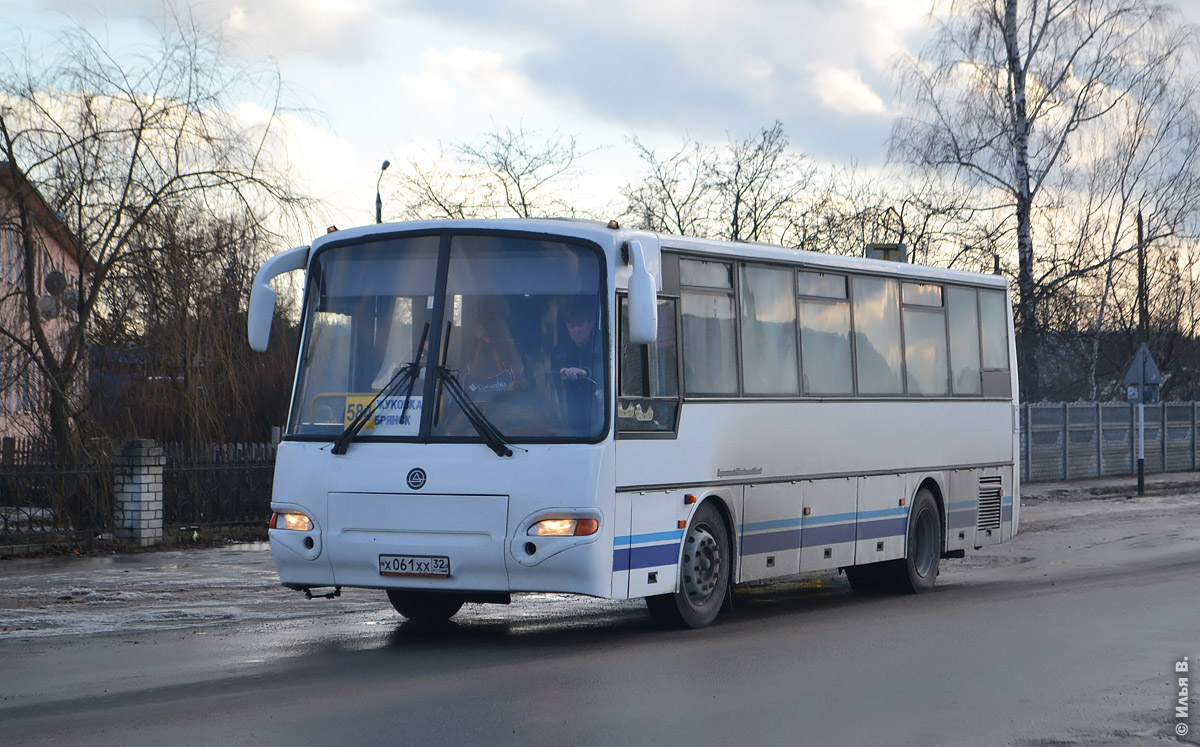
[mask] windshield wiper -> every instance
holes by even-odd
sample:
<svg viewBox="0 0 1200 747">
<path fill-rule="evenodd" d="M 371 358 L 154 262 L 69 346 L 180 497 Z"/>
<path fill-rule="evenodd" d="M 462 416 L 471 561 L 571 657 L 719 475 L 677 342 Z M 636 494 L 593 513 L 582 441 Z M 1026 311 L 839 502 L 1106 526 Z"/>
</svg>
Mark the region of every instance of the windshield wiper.
<svg viewBox="0 0 1200 747">
<path fill-rule="evenodd" d="M 374 416 L 376 405 L 380 399 L 392 396 L 406 383 L 408 384 L 401 416 L 401 423 L 406 414 L 419 370 L 430 325 L 426 323 L 415 360 L 399 368 L 388 381 L 346 427 L 334 443 L 332 453 L 336 455 L 345 455 L 349 443 Z"/>
<path fill-rule="evenodd" d="M 513 453 L 509 445 L 499 431 L 483 413 L 467 393 L 455 373 L 447 367 L 439 366 L 437 370 L 437 376 L 450 396 L 459 406 L 468 420 L 483 439 L 486 445 L 500 457 L 511 457 Z"/>
</svg>

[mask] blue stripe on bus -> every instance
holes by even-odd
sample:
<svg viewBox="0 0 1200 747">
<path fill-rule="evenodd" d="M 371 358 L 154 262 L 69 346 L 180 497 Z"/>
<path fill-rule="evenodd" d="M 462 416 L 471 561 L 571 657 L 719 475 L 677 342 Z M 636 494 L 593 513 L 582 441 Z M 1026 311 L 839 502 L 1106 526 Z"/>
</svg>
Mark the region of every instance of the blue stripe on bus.
<svg viewBox="0 0 1200 747">
<path fill-rule="evenodd" d="M 618 547 L 653 542 L 660 542 L 666 540 L 681 540 L 683 536 L 683 530 L 678 530 L 674 531 L 670 531 L 618 536 L 614 537 L 614 546 Z"/>
<path fill-rule="evenodd" d="M 847 523 L 824 525 L 806 528 L 802 531 L 788 530 L 743 536 L 741 552 L 743 556 L 803 548 L 890 537 L 904 536 L 907 528 L 907 516 L 899 516 L 854 524 Z"/>
<path fill-rule="evenodd" d="M 740 524 L 739 528 L 743 532 L 749 532 L 779 529 L 794 529 L 800 527 L 804 520 L 800 518 L 792 518 L 790 519 L 784 519 Z"/>
<path fill-rule="evenodd" d="M 743 533 L 747 532 L 815 526 L 899 516 L 907 516 L 907 509 L 903 507 L 866 511 L 859 513 L 853 512 L 755 522 L 741 524 L 739 528 Z"/>
<path fill-rule="evenodd" d="M 741 552 L 743 556 L 849 542 L 899 536 L 903 536 L 907 529 L 907 509 L 902 507 L 854 513 L 846 513 L 745 523 L 738 528 L 743 532 Z M 948 528 L 956 529 L 974 525 L 978 501 L 968 500 L 949 504 Z M 1013 499 L 1011 495 L 1002 497 L 1002 521 L 1012 521 Z"/>
<path fill-rule="evenodd" d="M 678 561 L 679 555 L 679 543 L 672 543 L 631 548 L 625 548 L 615 549 L 613 557 L 613 571 L 617 572 L 650 567 L 675 565 Z"/>
</svg>

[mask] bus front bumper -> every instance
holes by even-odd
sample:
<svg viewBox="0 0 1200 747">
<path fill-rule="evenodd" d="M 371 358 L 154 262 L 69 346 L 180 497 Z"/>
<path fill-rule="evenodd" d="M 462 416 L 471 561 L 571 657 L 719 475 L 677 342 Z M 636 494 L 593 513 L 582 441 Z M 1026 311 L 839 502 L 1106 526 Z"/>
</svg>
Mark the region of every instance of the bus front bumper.
<svg viewBox="0 0 1200 747">
<path fill-rule="evenodd" d="M 270 531 L 272 554 L 283 585 L 296 589 L 332 586 L 473 592 L 553 591 L 612 597 L 612 534 L 600 533 L 592 537 L 532 538 L 526 535 L 529 517 L 510 517 L 510 499 L 499 495 L 427 495 L 367 493 L 329 493 L 327 511 L 315 517 L 313 530 L 305 533 L 276 529 Z M 288 506 L 278 505 L 275 510 L 287 510 Z M 599 511 L 586 512 L 600 518 Z"/>
</svg>

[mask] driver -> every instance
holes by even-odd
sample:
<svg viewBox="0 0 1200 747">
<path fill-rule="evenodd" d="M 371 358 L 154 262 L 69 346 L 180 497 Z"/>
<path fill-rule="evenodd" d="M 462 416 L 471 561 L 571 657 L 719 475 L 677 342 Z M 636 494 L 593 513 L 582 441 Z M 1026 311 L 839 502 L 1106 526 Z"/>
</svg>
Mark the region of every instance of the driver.
<svg viewBox="0 0 1200 747">
<path fill-rule="evenodd" d="M 574 434 L 583 435 L 592 433 L 598 425 L 596 418 L 600 415 L 603 394 L 600 375 L 603 371 L 604 353 L 596 328 L 596 316 L 594 302 L 579 301 L 569 304 L 563 316 L 568 337 L 555 347 L 552 357 L 553 368 L 558 371 L 566 401 L 567 424 Z"/>
</svg>

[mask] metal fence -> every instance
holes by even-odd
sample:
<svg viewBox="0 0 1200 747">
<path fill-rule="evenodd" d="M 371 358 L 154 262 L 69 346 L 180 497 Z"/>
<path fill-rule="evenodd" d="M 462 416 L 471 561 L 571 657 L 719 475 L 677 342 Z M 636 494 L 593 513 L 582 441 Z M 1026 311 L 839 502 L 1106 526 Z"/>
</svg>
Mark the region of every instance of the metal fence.
<svg viewBox="0 0 1200 747">
<path fill-rule="evenodd" d="M 103 455 L 88 465 L 55 464 L 42 443 L 5 441 L 0 458 L 0 545 L 46 544 L 60 542 L 84 542 L 112 535 L 113 468 Z M 268 519 L 276 449 L 272 444 L 222 444 L 189 449 L 170 443 L 161 445 L 167 459 L 163 471 L 163 525 L 166 530 L 208 525 L 262 525 Z M 1020 469 L 1024 481 L 1067 480 L 1136 473 L 1136 407 L 1127 403 L 1096 403 L 1024 404 L 1020 410 Z M 1200 402 L 1172 402 L 1145 407 L 1145 453 L 1147 473 L 1198 469 Z"/>
<path fill-rule="evenodd" d="M 275 447 L 270 444 L 225 444 L 208 446 L 199 452 L 187 453 L 181 444 L 163 444 L 166 461 L 163 471 L 163 522 L 165 530 L 208 524 L 234 525 L 248 524 L 265 526 L 270 517 L 270 500 L 274 469 Z"/>
<path fill-rule="evenodd" d="M 110 450 L 97 450 L 95 459 L 87 465 L 57 463 L 42 444 L 25 444 L 7 438 L 0 451 L 0 547 L 96 542 L 112 539 L 115 524 L 113 516 L 114 484 Z M 182 527 L 251 525 L 264 527 L 270 516 L 270 499 L 276 449 L 272 444 L 223 444 L 187 449 L 181 444 L 161 444 L 166 458 L 162 473 L 163 525 L 169 536 Z"/>
<path fill-rule="evenodd" d="M 1069 480 L 1102 476 L 1135 474 L 1137 466 L 1137 407 L 1128 403 L 1077 402 L 1026 404 L 1021 406 L 1021 474 L 1024 481 Z M 1144 407 L 1145 468 L 1147 473 L 1196 470 L 1197 466 L 1197 421 L 1199 402 L 1167 402 Z"/>
<path fill-rule="evenodd" d="M 112 470 L 106 466 L 84 465 L 68 467 L 49 465 L 6 465 L 0 472 L 0 545 L 39 545 L 58 542 L 82 542 L 111 533 L 114 523 L 112 511 L 113 481 Z"/>
</svg>

